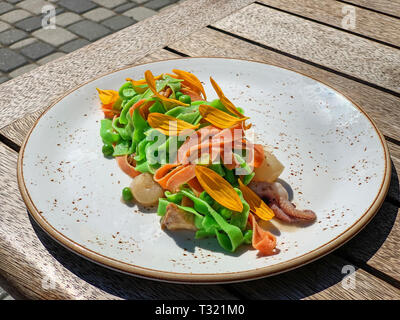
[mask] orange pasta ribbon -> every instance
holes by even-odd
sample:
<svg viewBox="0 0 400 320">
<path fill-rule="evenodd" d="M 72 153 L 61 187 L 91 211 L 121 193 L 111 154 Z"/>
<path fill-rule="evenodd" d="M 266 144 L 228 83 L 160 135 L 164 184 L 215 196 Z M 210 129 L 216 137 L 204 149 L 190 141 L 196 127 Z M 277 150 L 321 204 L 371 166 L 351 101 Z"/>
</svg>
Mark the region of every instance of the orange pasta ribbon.
<svg viewBox="0 0 400 320">
<path fill-rule="evenodd" d="M 249 219 L 253 228 L 252 245 L 255 249 L 259 250 L 259 252 L 263 255 L 272 255 L 276 253 L 275 251 L 276 245 L 276 237 L 268 231 L 265 230 L 260 227 L 257 222 L 255 217 L 250 213 L 249 215 Z"/>
<path fill-rule="evenodd" d="M 248 187 L 244 185 L 240 179 L 238 179 L 239 183 L 239 187 L 242 192 L 244 198 L 249 205 L 250 206 L 250 210 L 260 218 L 266 221 L 270 220 L 275 216 L 273 210 L 270 208 L 268 206 L 260 197 Z"/>
<path fill-rule="evenodd" d="M 196 166 L 195 169 L 196 176 L 200 184 L 209 195 L 217 202 L 223 206 L 229 209 L 240 213 L 243 209 L 243 205 L 241 201 L 239 196 L 230 184 L 222 177 L 218 174 L 212 170 L 206 167 L 202 166 Z"/>
<path fill-rule="evenodd" d="M 161 100 L 166 101 L 164 102 L 169 102 L 184 106 L 190 106 L 180 101 L 175 99 L 171 99 L 166 97 L 162 95 L 157 92 L 156 87 L 155 79 L 153 75 L 150 70 L 147 70 L 145 73 L 145 79 L 148 86 L 155 96 Z"/>
<path fill-rule="evenodd" d="M 198 186 L 195 185 L 196 182 L 192 180 L 195 179 L 195 165 L 187 165 L 169 164 L 165 164 L 156 171 L 154 175 L 154 180 L 159 183 L 162 188 L 168 190 L 172 192 L 176 192 L 180 186 L 187 183 L 191 186 L 195 186 L 198 191 Z"/>
<path fill-rule="evenodd" d="M 126 155 L 122 156 L 118 156 L 114 158 L 116 159 L 118 165 L 122 171 L 128 175 L 133 178 L 141 174 L 141 172 L 135 170 L 135 167 L 130 164 L 127 159 L 128 156 Z"/>
<path fill-rule="evenodd" d="M 193 125 L 187 122 L 180 119 L 175 118 L 171 116 L 160 113 L 153 112 L 148 115 L 147 120 L 150 126 L 155 129 L 168 136 L 177 136 L 182 132 L 186 130 L 193 130 L 197 129 L 200 125 Z"/>
</svg>

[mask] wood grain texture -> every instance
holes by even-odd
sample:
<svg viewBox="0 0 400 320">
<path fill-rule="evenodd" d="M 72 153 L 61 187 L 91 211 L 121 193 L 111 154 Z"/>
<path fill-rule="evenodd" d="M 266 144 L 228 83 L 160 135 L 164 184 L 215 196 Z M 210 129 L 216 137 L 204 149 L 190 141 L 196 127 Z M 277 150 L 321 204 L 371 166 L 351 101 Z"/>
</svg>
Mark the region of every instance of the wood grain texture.
<svg viewBox="0 0 400 320">
<path fill-rule="evenodd" d="M 17 297 L 23 297 L 31 299 L 165 299 L 233 299 L 237 298 L 221 286 L 213 286 L 169 284 L 141 279 L 110 270 L 97 265 L 74 254 L 58 244 L 42 231 L 30 217 L 20 196 L 16 178 L 16 169 L 17 153 L 0 143 L 0 174 L 2 178 L 0 192 L 0 205 L 2 209 L 0 216 L 0 272 L 2 276 L 0 280 L 6 280 L 5 287 L 12 287 Z"/>
<path fill-rule="evenodd" d="M 154 16 L 133 25 L 58 59 L 4 83 L 0 87 L 0 129 L 25 115 L 47 107 L 64 93 L 100 75 L 131 65 L 150 53 L 162 48 L 167 44 L 183 38 L 187 35 L 247 5 L 254 1 L 248 0 L 237 0 L 233 1 L 227 0 L 188 0 L 181 4 L 165 10 Z M 168 25 L 167 33 L 159 31 L 165 29 L 166 21 Z"/>
<path fill-rule="evenodd" d="M 213 24 L 213 26 L 226 31 L 275 49 L 336 71 L 362 80 L 395 92 L 400 93 L 400 51 L 396 49 L 314 22 L 257 4 L 252 4 Z"/>
<path fill-rule="evenodd" d="M 343 29 L 397 46 L 400 46 L 400 19 L 390 17 L 365 9 L 359 8 L 335 1 L 327 0 L 259 0 L 261 3 L 312 19 Z M 355 16 L 355 28 L 350 28 L 344 19 L 348 12 L 349 7 L 353 8 Z"/>
<path fill-rule="evenodd" d="M 308 265 L 283 274 L 272 277 L 245 283 L 228 285 L 248 299 L 285 299 L 336 300 L 355 299 L 353 300 L 368 299 L 399 299 L 400 290 L 375 277 L 361 269 L 358 269 L 348 261 L 332 254 L 327 256 Z M 344 266 L 354 267 L 355 271 L 351 276 L 352 280 L 344 277 L 348 274 L 342 270 Z M 350 286 L 354 283 L 354 287 Z"/>
<path fill-rule="evenodd" d="M 0 134 L 3 135 L 20 146 L 21 146 L 28 132 L 34 123 L 39 117 L 47 107 L 41 107 L 36 111 L 29 113 L 17 120 L 13 122 L 7 126 L 0 129 Z M 180 57 L 179 55 L 175 54 L 163 49 L 160 49 L 155 52 L 148 55 L 137 61 L 134 65 L 137 64 L 148 63 L 153 61 L 157 61 L 167 59 L 171 59 Z"/>
<path fill-rule="evenodd" d="M 347 0 L 344 2 L 346 2 L 361 6 L 378 11 L 400 17 L 400 1 L 398 0 Z"/>
<path fill-rule="evenodd" d="M 281 67 L 286 68 L 305 74 L 329 85 L 353 100 L 357 104 L 361 106 L 374 120 L 382 133 L 392 138 L 400 140 L 400 99 L 391 95 L 357 82 L 286 56 L 260 47 L 210 29 L 204 28 L 186 38 L 184 43 L 180 42 L 172 43 L 168 46 L 178 51 L 191 56 L 200 56 L 209 55 L 249 59 L 271 64 Z"/>
</svg>

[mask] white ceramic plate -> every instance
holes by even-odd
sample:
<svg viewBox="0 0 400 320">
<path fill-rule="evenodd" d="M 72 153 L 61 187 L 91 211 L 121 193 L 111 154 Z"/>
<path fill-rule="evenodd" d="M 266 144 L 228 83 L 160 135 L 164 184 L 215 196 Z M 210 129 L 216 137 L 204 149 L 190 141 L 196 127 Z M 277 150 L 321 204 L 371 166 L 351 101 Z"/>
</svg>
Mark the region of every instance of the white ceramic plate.
<svg viewBox="0 0 400 320">
<path fill-rule="evenodd" d="M 18 163 L 18 179 L 22 195 L 33 217 L 45 231 L 66 247 L 95 262 L 120 271 L 148 278 L 174 282 L 207 283 L 243 281 L 287 271 L 323 256 L 351 238 L 372 218 L 384 200 L 390 181 L 390 160 L 385 142 L 371 119 L 357 106 L 335 90 L 315 80 L 295 72 L 262 63 L 234 59 L 214 58 L 187 58 L 157 62 L 133 67 L 109 74 L 88 83 L 67 94 L 47 110 L 36 123 L 23 144 Z M 140 79 L 148 68 L 155 74 L 170 72 L 174 67 L 195 73 L 204 84 L 209 100 L 217 98 L 208 80 L 211 75 L 219 84 L 226 95 L 250 117 L 257 135 L 258 142 L 273 147 L 275 154 L 286 167 L 281 177 L 293 188 L 293 202 L 300 208 L 314 209 L 318 217 L 314 224 L 305 228 L 287 227 L 272 221 L 271 231 L 277 235 L 279 254 L 267 257 L 257 257 L 257 252 L 248 246 L 233 254 L 221 251 L 215 239 L 194 240 L 193 233 L 183 231 L 168 233 L 162 231 L 155 210 L 145 210 L 136 206 L 130 207 L 120 201 L 121 190 L 132 181 L 117 166 L 116 161 L 103 157 L 99 128 L 102 117 L 96 88 L 117 90 L 127 77 Z"/>
</svg>

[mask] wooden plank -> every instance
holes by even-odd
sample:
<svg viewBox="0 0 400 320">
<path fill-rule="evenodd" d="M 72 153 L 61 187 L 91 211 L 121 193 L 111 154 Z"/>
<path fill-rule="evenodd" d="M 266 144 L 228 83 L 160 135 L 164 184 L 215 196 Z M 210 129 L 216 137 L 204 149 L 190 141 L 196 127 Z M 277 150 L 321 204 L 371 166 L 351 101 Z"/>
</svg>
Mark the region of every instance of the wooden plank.
<svg viewBox="0 0 400 320">
<path fill-rule="evenodd" d="M 18 189 L 16 175 L 17 153 L 7 148 L 4 144 L 0 144 L 0 174 L 1 178 L 0 201 L 2 211 L 0 215 L 0 268 L 1 278 L 7 282 L 6 287 L 10 286 L 23 297 L 31 299 L 163 299 L 167 297 L 171 299 L 237 299 L 234 295 L 221 286 L 214 285 L 210 286 L 186 285 L 170 284 L 141 279 L 109 270 L 86 260 L 69 251 L 50 238 L 29 216 Z"/>
<path fill-rule="evenodd" d="M 391 130 L 395 130 L 397 121 L 393 120 L 399 105 L 400 100 L 380 91 L 298 61 L 223 34 L 206 28 L 186 38 L 184 44 L 179 42 L 168 45 L 173 49 L 191 56 L 212 55 L 251 59 L 284 67 L 306 74 L 331 85 L 348 96 L 354 101 L 362 106 L 376 121 L 381 130 L 390 135 Z M 397 216 L 397 206 L 387 203 L 372 225 L 379 230 L 390 230 L 385 235 L 385 245 L 377 248 L 373 254 L 369 253 L 364 261 L 370 265 L 379 269 L 400 281 L 400 272 L 397 267 L 400 263 L 400 256 L 392 249 L 397 245 L 400 234 L 400 225 Z M 393 163 L 392 170 L 392 177 L 388 195 L 393 203 L 399 203 L 399 180 L 398 176 L 400 172 L 400 147 L 394 143 L 388 142 L 389 149 Z M 375 244 L 365 245 L 365 238 L 359 244 L 367 248 L 376 247 Z M 391 217 L 391 224 L 387 224 L 386 217 Z M 386 261 L 390 261 L 383 269 L 382 265 Z M 358 244 L 356 236 L 354 242 Z M 373 242 L 373 238 L 368 243 Z"/>
<path fill-rule="evenodd" d="M 339 30 L 286 13 L 257 4 L 252 4 L 213 24 L 212 26 L 256 42 L 274 49 L 335 71 L 352 78 L 356 78 L 375 86 L 382 88 L 400 96 L 400 50 L 395 49 Z"/>
<path fill-rule="evenodd" d="M 347 0 L 342 2 L 346 3 L 344 2 L 351 3 L 357 5 L 374 10 L 392 15 L 396 16 L 400 18 L 400 1 L 398 0 Z"/>
<path fill-rule="evenodd" d="M 234 1 L 224 0 L 217 1 L 213 0 L 188 0 L 181 4 L 163 11 L 158 14 L 106 37 L 36 69 L 4 83 L 0 87 L 0 129 L 27 114 L 47 107 L 61 95 L 79 85 L 99 76 L 133 64 L 145 56 L 162 48 L 168 43 L 183 39 L 189 34 L 249 4 L 253 0 L 238 0 Z"/>
<path fill-rule="evenodd" d="M 335 1 L 329 0 L 260 0 L 261 3 L 312 19 L 343 29 L 397 46 L 400 46 L 400 20 L 371 11 Z M 345 17 L 349 15 L 347 10 L 351 7 L 354 11 L 354 29 L 346 22 Z"/>
<path fill-rule="evenodd" d="M 334 73 L 319 68 L 275 52 L 260 47 L 210 29 L 204 28 L 186 38 L 184 43 L 180 41 L 169 44 L 169 47 L 187 55 L 194 56 L 222 56 L 236 58 L 241 58 L 263 62 L 290 69 L 307 75 L 325 83 L 349 97 L 360 106 L 374 119 L 382 133 L 400 141 L 400 99 L 394 96 L 355 81 L 350 80 Z"/>
<path fill-rule="evenodd" d="M 239 284 L 233 284 L 229 286 L 237 292 L 248 299 L 287 299 L 340 300 L 351 299 L 356 300 L 367 299 L 371 300 L 388 299 L 398 300 L 400 290 L 377 278 L 361 269 L 359 269 L 347 261 L 331 254 L 308 265 L 283 274 L 272 277 Z M 348 278 L 343 278 L 349 274 L 342 270 L 344 266 L 356 271 Z"/>
</svg>

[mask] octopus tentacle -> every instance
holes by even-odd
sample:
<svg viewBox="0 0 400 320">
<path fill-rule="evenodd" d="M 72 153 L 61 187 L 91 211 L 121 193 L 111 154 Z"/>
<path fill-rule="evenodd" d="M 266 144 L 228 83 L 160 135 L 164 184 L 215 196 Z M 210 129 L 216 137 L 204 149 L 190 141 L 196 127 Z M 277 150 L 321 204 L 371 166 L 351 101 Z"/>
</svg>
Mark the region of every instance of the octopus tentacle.
<svg viewBox="0 0 400 320">
<path fill-rule="evenodd" d="M 293 218 L 292 218 L 288 215 L 274 202 L 271 205 L 270 203 L 270 208 L 272 209 L 274 213 L 276 218 L 283 221 L 287 223 L 291 223 L 294 222 Z"/>
<path fill-rule="evenodd" d="M 306 220 L 311 220 L 311 221 L 316 219 L 316 214 L 311 210 L 302 210 L 296 209 L 294 205 L 288 200 L 283 198 L 280 198 L 279 205 L 283 212 L 284 211 L 288 216 L 296 218 Z"/>
<path fill-rule="evenodd" d="M 285 222 L 290 223 L 300 220 L 312 221 L 316 219 L 316 214 L 311 210 L 301 210 L 297 209 L 295 205 L 289 201 L 289 197 L 287 192 L 285 188 L 279 182 L 269 183 L 261 181 L 254 181 L 249 184 L 250 188 L 258 195 L 263 198 L 266 198 L 271 208 L 274 212 L 276 218 Z"/>
</svg>

